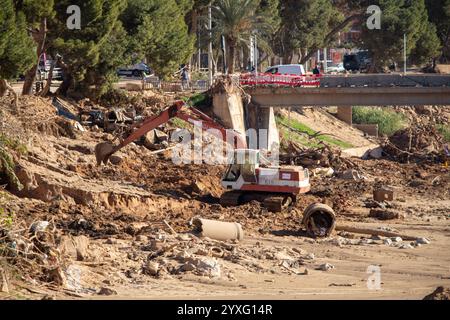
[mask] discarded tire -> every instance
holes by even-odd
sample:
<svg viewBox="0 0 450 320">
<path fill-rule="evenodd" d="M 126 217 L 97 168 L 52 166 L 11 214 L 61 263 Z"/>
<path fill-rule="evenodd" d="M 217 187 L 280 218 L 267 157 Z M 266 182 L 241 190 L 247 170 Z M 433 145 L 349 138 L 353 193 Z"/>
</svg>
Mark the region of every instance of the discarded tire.
<svg viewBox="0 0 450 320">
<path fill-rule="evenodd" d="M 313 237 L 327 237 L 331 235 L 335 228 L 336 224 L 336 217 L 335 213 L 333 209 L 327 205 L 318 203 L 314 203 L 316 204 L 312 204 L 305 209 L 302 222 L 305 227 L 308 234 Z"/>
</svg>

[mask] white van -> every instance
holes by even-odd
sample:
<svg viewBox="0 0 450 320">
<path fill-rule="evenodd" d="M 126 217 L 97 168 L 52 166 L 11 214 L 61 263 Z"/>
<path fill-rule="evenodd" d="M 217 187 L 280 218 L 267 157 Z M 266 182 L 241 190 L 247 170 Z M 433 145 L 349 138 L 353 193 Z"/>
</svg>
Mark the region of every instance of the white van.
<svg viewBox="0 0 450 320">
<path fill-rule="evenodd" d="M 278 65 L 269 67 L 265 72 L 266 73 L 274 74 L 293 75 L 298 75 L 302 76 L 306 74 L 303 65 L 299 64 L 291 64 L 287 65 Z"/>
</svg>

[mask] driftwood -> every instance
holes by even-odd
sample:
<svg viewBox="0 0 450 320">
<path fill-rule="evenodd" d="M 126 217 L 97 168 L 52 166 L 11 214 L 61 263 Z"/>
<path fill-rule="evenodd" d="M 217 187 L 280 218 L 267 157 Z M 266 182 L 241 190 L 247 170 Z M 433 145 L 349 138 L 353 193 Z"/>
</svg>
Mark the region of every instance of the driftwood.
<svg viewBox="0 0 450 320">
<path fill-rule="evenodd" d="M 403 235 L 395 232 L 391 232 L 382 230 L 372 229 L 361 228 L 349 226 L 342 226 L 337 225 L 335 229 L 337 231 L 343 231 L 352 233 L 363 234 L 378 236 L 391 237 L 399 237 L 403 239 L 404 240 L 411 241 L 415 241 L 420 238 L 418 237 Z"/>
</svg>

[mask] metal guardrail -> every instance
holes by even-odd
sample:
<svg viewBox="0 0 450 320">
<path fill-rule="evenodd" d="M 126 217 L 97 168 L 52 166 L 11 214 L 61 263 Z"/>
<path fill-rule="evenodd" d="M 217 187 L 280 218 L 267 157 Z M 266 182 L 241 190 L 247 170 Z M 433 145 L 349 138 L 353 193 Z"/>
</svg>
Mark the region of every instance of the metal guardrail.
<svg viewBox="0 0 450 320">
<path fill-rule="evenodd" d="M 142 80 L 142 86 L 143 90 L 160 89 L 165 91 L 169 91 L 176 92 L 188 90 L 199 91 L 205 91 L 209 89 L 209 81 L 205 80 L 189 81 L 163 81 L 156 77 L 149 77 Z"/>
<path fill-rule="evenodd" d="M 252 74 L 244 74 L 240 75 L 239 80 L 239 84 L 242 86 L 268 86 L 291 87 L 320 87 L 322 75 L 301 76 L 297 75 L 273 74 L 268 74 L 264 73 L 256 74 L 250 73 Z"/>
</svg>

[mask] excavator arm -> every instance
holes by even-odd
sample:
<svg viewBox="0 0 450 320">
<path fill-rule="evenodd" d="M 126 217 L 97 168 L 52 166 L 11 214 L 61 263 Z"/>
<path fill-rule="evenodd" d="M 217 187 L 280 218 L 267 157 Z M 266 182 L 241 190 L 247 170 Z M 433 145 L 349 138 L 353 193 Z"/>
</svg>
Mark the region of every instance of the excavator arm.
<svg viewBox="0 0 450 320">
<path fill-rule="evenodd" d="M 130 128 L 131 133 L 119 143 L 116 147 L 110 142 L 105 142 L 97 144 L 95 148 L 95 153 L 98 166 L 102 163 L 106 164 L 111 155 L 112 155 L 129 144 L 139 139 L 147 133 L 172 119 L 176 117 L 189 123 L 194 124 L 200 120 L 202 124 L 202 130 L 216 129 L 220 134 L 219 138 L 223 141 L 227 141 L 227 132 L 233 139 L 233 147 L 236 149 L 246 149 L 246 139 L 239 132 L 230 129 L 228 130 L 208 116 L 197 109 L 193 108 L 189 108 L 192 114 L 188 113 L 183 110 L 186 105 L 183 101 L 177 101 L 174 104 L 157 115 L 146 118 L 141 124 L 134 125 Z"/>
</svg>

